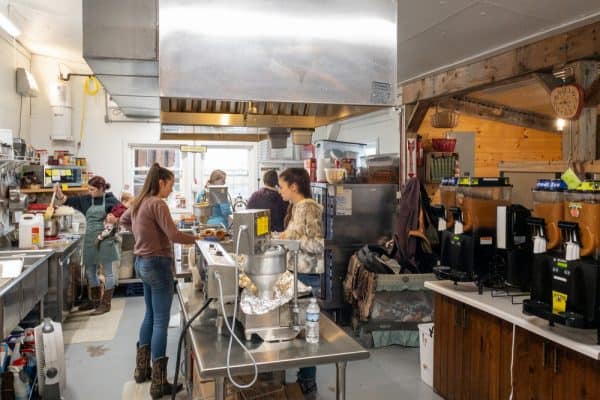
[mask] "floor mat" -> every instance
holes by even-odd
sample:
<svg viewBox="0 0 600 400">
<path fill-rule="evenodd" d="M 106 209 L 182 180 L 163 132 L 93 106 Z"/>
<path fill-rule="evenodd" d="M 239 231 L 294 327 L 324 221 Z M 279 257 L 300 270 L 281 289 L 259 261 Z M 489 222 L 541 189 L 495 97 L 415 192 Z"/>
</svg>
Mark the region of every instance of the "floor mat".
<svg viewBox="0 0 600 400">
<path fill-rule="evenodd" d="M 121 399 L 124 400 L 152 400 L 149 392 L 150 388 L 150 383 L 149 381 L 142 384 L 138 384 L 132 380 L 124 383 Z M 183 390 L 176 394 L 176 399 L 182 400 L 184 399 L 188 399 L 187 391 Z M 163 398 L 168 399 L 172 398 L 169 396 Z M 172 382 L 172 378 L 168 381 Z"/>
<path fill-rule="evenodd" d="M 109 341 L 115 337 L 122 316 L 126 301 L 124 298 L 112 299 L 111 312 L 96 316 L 91 315 L 92 311 L 80 312 L 71 313 L 63 325 L 64 344 L 92 342 Z"/>
</svg>

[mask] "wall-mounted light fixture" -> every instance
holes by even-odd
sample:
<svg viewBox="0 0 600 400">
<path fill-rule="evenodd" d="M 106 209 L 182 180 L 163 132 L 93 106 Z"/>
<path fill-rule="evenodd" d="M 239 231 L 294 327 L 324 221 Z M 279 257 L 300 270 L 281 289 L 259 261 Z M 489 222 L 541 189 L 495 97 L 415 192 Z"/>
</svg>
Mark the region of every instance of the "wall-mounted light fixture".
<svg viewBox="0 0 600 400">
<path fill-rule="evenodd" d="M 23 68 L 16 68 L 16 90 L 19 95 L 27 97 L 36 97 L 39 91 L 37 83 L 34 77 L 31 72 Z"/>
<path fill-rule="evenodd" d="M 1 28 L 6 31 L 9 35 L 15 38 L 19 36 L 21 34 L 21 30 L 6 16 L 5 17 L 4 13 L 0 12 L 0 28 Z"/>
<path fill-rule="evenodd" d="M 556 126 L 559 131 L 563 131 L 566 125 L 566 120 L 561 118 L 557 118 L 555 122 Z"/>
</svg>

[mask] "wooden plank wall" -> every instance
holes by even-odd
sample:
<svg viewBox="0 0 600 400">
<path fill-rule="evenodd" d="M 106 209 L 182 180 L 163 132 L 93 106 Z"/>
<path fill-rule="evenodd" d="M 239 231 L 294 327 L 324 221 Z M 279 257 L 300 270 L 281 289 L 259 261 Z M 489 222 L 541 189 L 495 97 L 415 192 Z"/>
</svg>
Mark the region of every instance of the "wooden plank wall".
<svg viewBox="0 0 600 400">
<path fill-rule="evenodd" d="M 460 114 L 458 126 L 452 131 L 461 132 L 475 132 L 475 176 L 498 176 L 498 162 L 503 161 L 528 161 L 561 160 L 561 142 L 562 136 L 558 134 L 519 127 L 494 121 L 485 120 Z M 418 131 L 423 137 L 425 150 L 431 149 L 431 138 L 444 138 L 448 129 L 438 129 L 431 127 L 430 121 L 431 115 L 435 112 L 435 108 L 430 108 Z"/>
</svg>

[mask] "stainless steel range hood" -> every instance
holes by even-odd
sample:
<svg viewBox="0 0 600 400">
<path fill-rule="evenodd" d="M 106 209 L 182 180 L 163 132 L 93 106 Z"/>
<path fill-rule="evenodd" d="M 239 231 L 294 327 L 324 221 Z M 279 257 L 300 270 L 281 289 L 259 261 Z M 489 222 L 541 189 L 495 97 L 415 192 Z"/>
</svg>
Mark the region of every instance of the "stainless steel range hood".
<svg viewBox="0 0 600 400">
<path fill-rule="evenodd" d="M 396 36 L 397 0 L 288 0 L 284 2 L 269 0 L 159 0 L 157 9 L 160 26 L 158 33 L 158 90 L 162 138 L 201 139 L 212 140 L 230 135 L 242 140 L 259 140 L 265 137 L 268 127 L 311 129 L 342 119 L 393 106 L 396 100 Z M 142 2 L 148 11 L 148 0 L 105 1 L 84 0 L 84 56 L 95 72 L 102 67 L 100 79 L 118 103 L 127 99 L 131 104 L 133 95 L 154 96 L 155 92 L 143 85 L 153 81 L 153 73 L 135 74 L 130 81 L 117 74 L 121 86 L 114 84 L 107 73 L 106 58 L 125 63 L 130 69 L 136 66 L 131 59 L 125 61 L 125 51 L 118 52 L 104 43 L 104 48 L 85 36 L 107 33 L 98 29 L 85 29 L 88 23 L 107 27 L 115 24 L 113 16 L 125 13 L 139 17 L 139 13 L 129 13 Z M 144 45 L 144 51 L 136 50 L 134 60 L 145 66 L 156 61 L 146 36 L 136 39 Z M 131 29 L 135 35 L 144 33 L 153 16 L 149 12 L 134 25 L 121 29 L 120 37 Z M 95 5 L 94 13 L 85 13 L 90 3 Z M 112 47 L 121 46 L 119 40 L 111 40 Z M 129 20 L 119 17 L 115 21 L 125 24 Z M 121 57 L 106 55 L 107 49 Z M 106 42 L 105 38 L 95 37 L 96 41 Z M 134 39 L 125 41 L 136 47 Z"/>
</svg>

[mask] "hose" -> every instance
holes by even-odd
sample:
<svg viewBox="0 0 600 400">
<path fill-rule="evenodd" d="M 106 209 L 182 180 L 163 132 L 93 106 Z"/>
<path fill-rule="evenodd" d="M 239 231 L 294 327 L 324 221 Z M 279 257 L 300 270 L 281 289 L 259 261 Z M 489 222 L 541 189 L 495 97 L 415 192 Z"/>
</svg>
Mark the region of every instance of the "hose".
<svg viewBox="0 0 600 400">
<path fill-rule="evenodd" d="M 81 144 L 83 140 L 84 130 L 84 125 L 86 110 L 86 100 L 87 96 L 95 96 L 98 92 L 100 88 L 100 84 L 95 76 L 89 76 L 84 82 L 83 88 L 84 92 L 82 103 L 82 110 L 80 124 L 79 141 L 77 145 L 77 155 L 79 155 L 79 151 Z M 90 89 L 90 83 L 93 83 L 93 89 Z"/>
<path fill-rule="evenodd" d="M 195 319 L 201 315 L 201 314 L 208 306 L 213 300 L 212 298 L 206 300 L 202 307 L 192 316 L 184 326 L 179 337 L 177 353 L 175 373 L 174 377 L 173 388 L 177 388 L 177 383 L 180 365 L 182 345 L 187 331 Z M 172 392 L 171 399 L 175 400 L 176 396 L 176 392 L 174 389 Z"/>
<path fill-rule="evenodd" d="M 96 77 L 94 76 L 89 76 L 84 82 L 84 91 L 87 95 L 94 96 L 97 94 L 100 88 L 100 84 Z M 94 88 L 90 90 L 90 82 L 94 84 Z"/>
</svg>

